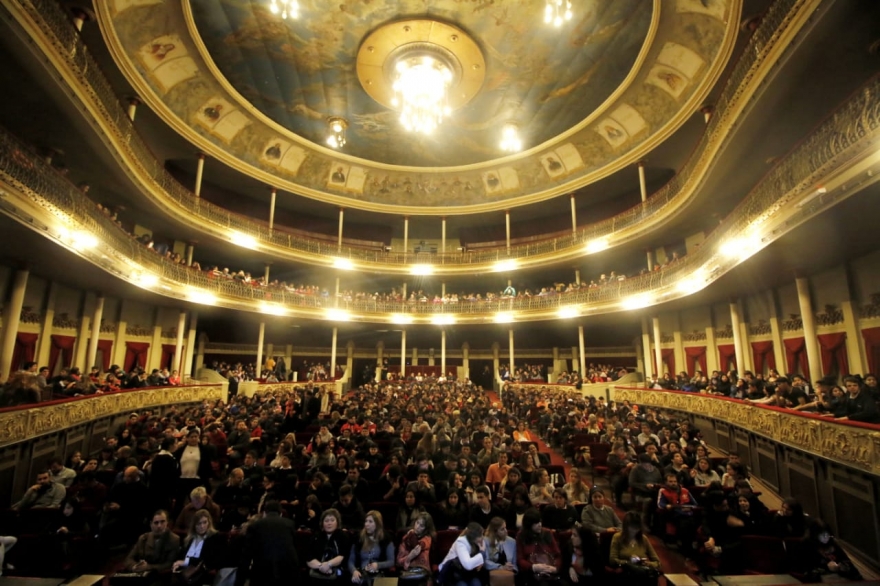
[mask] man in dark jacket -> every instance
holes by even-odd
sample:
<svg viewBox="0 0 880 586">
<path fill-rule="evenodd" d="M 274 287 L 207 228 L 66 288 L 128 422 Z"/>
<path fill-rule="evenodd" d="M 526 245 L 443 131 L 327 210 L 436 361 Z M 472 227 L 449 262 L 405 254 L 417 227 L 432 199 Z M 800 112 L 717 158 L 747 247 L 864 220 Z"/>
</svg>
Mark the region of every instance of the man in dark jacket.
<svg viewBox="0 0 880 586">
<path fill-rule="evenodd" d="M 296 584 L 300 577 L 298 556 L 295 546 L 296 526 L 291 520 L 281 517 L 281 507 L 278 501 L 269 501 L 263 507 L 262 518 L 251 524 L 247 530 L 245 547 L 236 577 L 235 586 L 243 586 L 249 578 L 251 586 L 286 586 L 291 583 Z"/>
</svg>

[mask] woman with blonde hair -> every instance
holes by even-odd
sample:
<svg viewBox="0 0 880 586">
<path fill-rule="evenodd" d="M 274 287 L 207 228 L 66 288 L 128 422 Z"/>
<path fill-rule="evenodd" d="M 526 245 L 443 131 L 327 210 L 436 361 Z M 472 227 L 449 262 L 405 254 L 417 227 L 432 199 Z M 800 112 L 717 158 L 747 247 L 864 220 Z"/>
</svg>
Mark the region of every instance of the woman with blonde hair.
<svg viewBox="0 0 880 586">
<path fill-rule="evenodd" d="M 382 516 L 380 512 L 372 510 L 365 515 L 364 526 L 352 547 L 348 560 L 348 567 L 352 583 L 359 584 L 370 583 L 384 571 L 392 569 L 395 564 L 395 558 L 394 545 L 390 537 L 385 534 Z"/>
<path fill-rule="evenodd" d="M 223 566 L 225 552 L 222 538 L 214 527 L 211 514 L 206 510 L 202 509 L 195 512 L 189 527 L 187 536 L 184 538 L 181 550 L 184 554 L 184 558 L 174 562 L 171 569 L 175 573 L 181 573 L 185 582 L 189 584 L 202 584 L 211 583 L 213 579 L 209 572 L 215 571 Z"/>
<path fill-rule="evenodd" d="M 490 582 L 506 582 L 513 584 L 513 573 L 517 572 L 516 553 L 516 541 L 509 536 L 505 522 L 501 517 L 495 517 L 490 520 L 484 533 L 484 540 L 485 546 L 483 550 L 484 566 L 490 573 L 490 577 L 494 572 L 497 577 L 490 578 Z M 500 576 L 506 575 L 507 579 Z"/>
</svg>

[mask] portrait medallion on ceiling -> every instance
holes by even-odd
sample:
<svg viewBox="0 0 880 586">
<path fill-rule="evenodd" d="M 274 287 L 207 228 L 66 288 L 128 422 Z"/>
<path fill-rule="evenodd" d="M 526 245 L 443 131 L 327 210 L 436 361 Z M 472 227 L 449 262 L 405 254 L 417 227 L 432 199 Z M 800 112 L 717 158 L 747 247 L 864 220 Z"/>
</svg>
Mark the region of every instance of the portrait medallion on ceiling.
<svg viewBox="0 0 880 586">
<path fill-rule="evenodd" d="M 694 114 L 731 55 L 741 0 L 572 0 L 572 19 L 557 27 L 543 23 L 544 0 L 374 0 L 300 1 L 298 18 L 284 18 L 270 11 L 271 0 L 201 0 L 197 1 L 111 0 L 97 6 L 101 29 L 115 60 L 144 100 L 168 123 L 211 156 L 279 188 L 342 205 L 388 211 L 478 211 L 539 201 L 593 182 L 640 158 Z M 431 133 L 407 131 L 396 108 L 395 78 L 402 60 L 413 59 L 407 51 L 421 59 L 424 54 L 448 67 L 447 110 Z M 327 147 L 328 120 L 344 119 L 344 145 L 336 150 Z M 499 146 L 504 128 L 512 123 L 522 144 L 520 153 L 504 152 Z M 345 181 L 332 180 L 339 166 L 347 171 Z"/>
</svg>

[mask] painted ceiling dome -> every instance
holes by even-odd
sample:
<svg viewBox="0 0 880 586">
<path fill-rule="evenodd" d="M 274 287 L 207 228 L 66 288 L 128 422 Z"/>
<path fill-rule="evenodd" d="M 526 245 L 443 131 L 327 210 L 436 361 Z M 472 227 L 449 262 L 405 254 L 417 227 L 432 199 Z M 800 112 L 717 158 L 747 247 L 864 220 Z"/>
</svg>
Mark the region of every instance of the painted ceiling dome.
<svg viewBox="0 0 880 586">
<path fill-rule="evenodd" d="M 283 18 L 270 10 L 270 1 L 208 0 L 193 3 L 150 0 L 118 0 L 98 5 L 99 20 L 112 54 L 137 91 L 168 123 L 210 155 L 264 182 L 329 203 L 382 211 L 424 214 L 486 211 L 545 200 L 594 182 L 641 158 L 696 113 L 733 51 L 741 0 L 633 0 L 572 2 L 572 18 L 558 26 L 543 23 L 544 0 L 435 0 L 372 1 L 300 2 L 298 18 Z M 431 134 L 406 131 L 387 97 L 401 54 L 431 54 L 448 67 L 448 114 Z M 346 144 L 337 151 L 326 146 L 330 119 L 345 120 Z M 523 149 L 508 154 L 499 146 L 506 123 L 516 125 Z"/>
</svg>

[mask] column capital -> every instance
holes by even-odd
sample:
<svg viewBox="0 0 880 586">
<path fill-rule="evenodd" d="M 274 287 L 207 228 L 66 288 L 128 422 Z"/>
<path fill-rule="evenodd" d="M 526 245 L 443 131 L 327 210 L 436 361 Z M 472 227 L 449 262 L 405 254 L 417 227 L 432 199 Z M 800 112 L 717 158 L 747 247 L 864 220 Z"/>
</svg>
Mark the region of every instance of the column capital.
<svg viewBox="0 0 880 586">
<path fill-rule="evenodd" d="M 205 153 L 201 152 L 196 152 L 197 159 L 201 160 L 199 161 L 203 161 L 205 160 L 207 155 Z"/>
<path fill-rule="evenodd" d="M 647 159 L 642 159 L 638 161 L 635 164 L 636 167 L 644 169 L 646 165 Z"/>
<path fill-rule="evenodd" d="M 131 96 L 127 98 L 128 105 L 129 104 L 134 106 L 138 106 L 142 103 L 141 102 L 140 98 L 137 96 Z"/>
<path fill-rule="evenodd" d="M 700 107 L 699 112 L 705 115 L 708 114 L 712 114 L 714 111 L 714 105 L 710 104 L 704 104 L 704 105 Z"/>
<path fill-rule="evenodd" d="M 339 208 L 339 212 L 341 213 L 344 212 L 345 207 L 340 206 Z"/>
<path fill-rule="evenodd" d="M 270 186 L 270 193 L 274 195 L 277 194 L 277 188 L 273 186 Z"/>
</svg>

